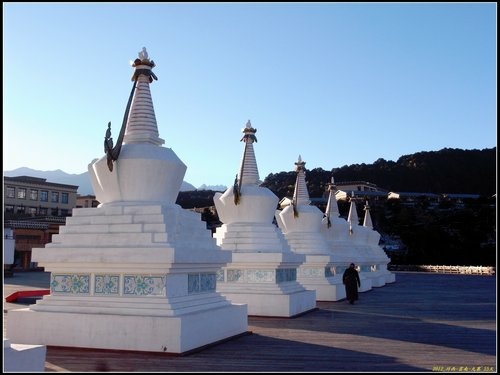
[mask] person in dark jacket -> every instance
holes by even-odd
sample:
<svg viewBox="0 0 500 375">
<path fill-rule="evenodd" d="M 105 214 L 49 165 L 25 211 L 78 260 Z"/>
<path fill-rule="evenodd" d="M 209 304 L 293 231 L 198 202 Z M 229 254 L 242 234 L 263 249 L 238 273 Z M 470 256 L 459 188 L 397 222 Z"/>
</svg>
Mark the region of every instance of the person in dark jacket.
<svg viewBox="0 0 500 375">
<path fill-rule="evenodd" d="M 349 267 L 344 271 L 342 280 L 345 287 L 346 293 L 346 297 L 350 304 L 354 304 L 354 300 L 358 300 L 358 287 L 360 287 L 360 280 L 358 272 L 355 267 L 355 263 L 351 263 Z"/>
</svg>

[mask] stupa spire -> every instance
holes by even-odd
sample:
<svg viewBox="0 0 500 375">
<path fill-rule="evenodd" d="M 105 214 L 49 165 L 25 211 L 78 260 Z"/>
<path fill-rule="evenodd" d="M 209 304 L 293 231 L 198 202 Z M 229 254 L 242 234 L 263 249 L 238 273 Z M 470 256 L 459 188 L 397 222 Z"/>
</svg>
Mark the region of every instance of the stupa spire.
<svg viewBox="0 0 500 375">
<path fill-rule="evenodd" d="M 364 220 L 363 225 L 364 227 L 368 227 L 372 229 L 373 229 L 373 226 L 370 213 L 370 208 L 368 202 L 367 200 L 364 208 L 365 212 Z"/>
<path fill-rule="evenodd" d="M 145 47 L 138 53 L 139 57 L 131 65 L 136 68 L 133 74 L 131 80 L 136 82 L 136 88 L 128 120 L 123 143 L 125 144 L 142 143 L 158 145 L 164 144 L 164 140 L 159 138 L 159 134 L 149 84 L 158 79 L 151 69 L 155 66 L 154 60 L 150 60 Z"/>
<path fill-rule="evenodd" d="M 298 160 L 295 164 L 296 166 L 295 171 L 296 169 L 297 174 L 294 193 L 293 197 L 293 201 L 295 205 L 309 205 L 310 201 L 306 183 L 305 178 L 305 166 L 306 162 L 302 161 L 300 154 Z"/>
<path fill-rule="evenodd" d="M 253 143 L 258 141 L 255 135 L 257 130 L 251 126 L 250 120 L 248 120 L 245 127 L 241 131 L 245 134 L 241 139 L 245 144 L 241 162 L 240 170 L 238 178 L 240 186 L 245 185 L 255 185 L 259 184 L 259 174 L 253 147 Z"/>
<path fill-rule="evenodd" d="M 332 176 L 331 178 L 331 182 L 327 184 L 329 193 L 327 205 L 325 212 L 326 217 L 330 217 L 334 216 L 337 217 L 341 214 L 339 214 L 338 206 L 335 195 L 337 189 Z"/>
<path fill-rule="evenodd" d="M 359 225 L 359 218 L 357 212 L 354 194 L 353 192 L 351 198 L 350 208 L 347 221 L 348 221 L 349 225 L 350 232 L 352 233 L 353 229 L 353 226 L 355 226 Z"/>
</svg>

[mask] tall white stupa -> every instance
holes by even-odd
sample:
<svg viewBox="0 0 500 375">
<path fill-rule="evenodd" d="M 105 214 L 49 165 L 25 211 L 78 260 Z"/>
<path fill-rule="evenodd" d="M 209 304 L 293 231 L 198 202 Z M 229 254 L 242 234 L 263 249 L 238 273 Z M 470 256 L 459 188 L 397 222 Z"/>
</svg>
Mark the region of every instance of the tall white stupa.
<svg viewBox="0 0 500 375">
<path fill-rule="evenodd" d="M 315 290 L 306 290 L 297 280 L 297 269 L 305 259 L 304 255 L 292 252 L 281 231 L 273 222 L 274 212 L 278 203 L 278 197 L 267 188 L 261 187 L 253 145 L 257 141 L 256 132 L 249 120 L 243 130 L 244 149 L 238 174 L 233 185 L 224 192 L 215 194 L 214 201 L 222 226 L 217 229 L 214 235 L 218 245 L 224 250 L 232 252 L 232 262 L 221 270 L 216 289 L 233 302 L 247 304 L 249 315 L 284 317 L 291 317 L 313 309 L 316 305 Z"/>
<path fill-rule="evenodd" d="M 185 353 L 247 332 L 247 305 L 233 304 L 216 290 L 216 273 L 231 260 L 231 252 L 220 250 L 198 213 L 182 209 L 175 202 L 187 168 L 171 149 L 160 146 L 165 142 L 159 136 L 149 85 L 156 77 L 151 69 L 155 66 L 144 47 L 134 63 L 133 86 L 119 135 L 114 145 L 109 124 L 105 139 L 105 155 L 88 166 L 97 200 L 101 203 L 98 207 L 73 209 L 73 214 L 45 248 L 33 249 L 33 260 L 50 272 L 50 294 L 27 308 L 9 311 L 7 325 L 8 336 L 12 342 L 58 346 L 177 353 Z"/>
<path fill-rule="evenodd" d="M 323 214 L 318 207 L 311 205 L 305 179 L 305 165 L 300 156 L 295 164 L 297 174 L 293 197 L 290 203 L 284 209 L 275 211 L 275 218 L 290 246 L 293 251 L 306 257 L 305 261 L 299 268 L 297 280 L 308 289 L 316 290 L 316 300 L 321 301 L 337 301 L 345 296 L 344 286 L 335 277 L 334 267 L 335 267 L 334 257 L 325 238 L 321 233 L 321 229 Z"/>
</svg>

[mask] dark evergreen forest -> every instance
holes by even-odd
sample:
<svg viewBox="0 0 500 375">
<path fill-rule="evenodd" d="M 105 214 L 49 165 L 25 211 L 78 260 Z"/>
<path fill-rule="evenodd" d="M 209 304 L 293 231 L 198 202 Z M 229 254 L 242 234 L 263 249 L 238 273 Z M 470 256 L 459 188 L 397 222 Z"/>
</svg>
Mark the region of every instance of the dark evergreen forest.
<svg viewBox="0 0 500 375">
<path fill-rule="evenodd" d="M 439 151 L 423 152 L 401 156 L 396 162 L 379 159 L 372 164 L 359 164 L 347 165 L 327 171 L 320 168 L 306 170 L 306 179 L 310 197 L 321 197 L 326 189 L 326 185 L 333 176 L 336 182 L 349 181 L 365 181 L 373 183 L 382 189 L 398 192 L 427 192 L 440 194 L 447 193 L 478 194 L 486 196 L 490 196 L 496 193 L 496 148 L 477 150 L 466 150 L 446 148 Z M 293 186 L 295 182 L 295 171 L 288 171 L 268 175 L 261 184 L 273 191 L 278 197 L 291 196 L 293 192 Z"/>
</svg>

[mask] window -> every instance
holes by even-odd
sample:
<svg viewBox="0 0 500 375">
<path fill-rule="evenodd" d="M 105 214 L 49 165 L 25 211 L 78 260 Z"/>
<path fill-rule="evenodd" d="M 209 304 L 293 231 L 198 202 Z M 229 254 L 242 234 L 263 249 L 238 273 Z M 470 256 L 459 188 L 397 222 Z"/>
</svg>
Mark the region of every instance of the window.
<svg viewBox="0 0 500 375">
<path fill-rule="evenodd" d="M 30 192 L 30 199 L 33 200 L 38 200 L 38 190 L 35 190 L 31 189 Z"/>
<path fill-rule="evenodd" d="M 14 206 L 12 205 L 5 205 L 5 212 L 8 212 L 13 213 L 14 211 Z"/>
<path fill-rule="evenodd" d="M 24 188 L 18 188 L 17 193 L 17 198 L 20 199 L 26 199 L 26 189 Z"/>
<path fill-rule="evenodd" d="M 58 208 L 52 208 L 51 211 L 51 215 L 54 216 L 58 216 Z"/>
<path fill-rule="evenodd" d="M 52 192 L 51 198 L 51 202 L 56 203 L 60 202 L 59 201 L 59 192 Z"/>
<path fill-rule="evenodd" d="M 61 203 L 68 204 L 69 199 L 67 198 L 69 197 L 68 193 L 62 193 L 61 196 Z"/>
<path fill-rule="evenodd" d="M 61 209 L 61 216 L 69 216 L 69 210 L 67 209 Z"/>
<path fill-rule="evenodd" d="M 41 207 L 39 209 L 39 215 L 47 215 L 47 208 Z"/>
<path fill-rule="evenodd" d="M 17 206 L 17 213 L 20 214 L 24 214 L 25 212 L 25 207 L 23 206 Z"/>
<path fill-rule="evenodd" d="M 28 207 L 28 213 L 32 215 L 36 215 L 37 211 L 37 208 L 35 207 Z"/>
<path fill-rule="evenodd" d="M 48 191 L 40 191 L 40 201 L 48 202 Z"/>
<path fill-rule="evenodd" d="M 6 197 L 9 198 L 15 198 L 15 188 L 13 187 L 9 187 L 9 185 L 6 189 Z"/>
</svg>

